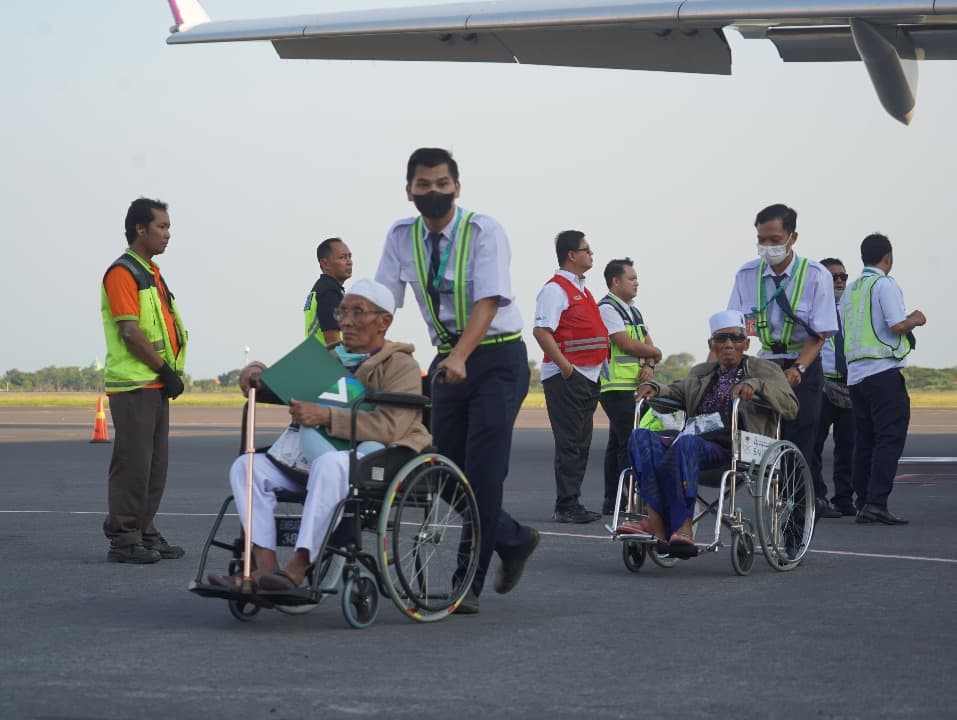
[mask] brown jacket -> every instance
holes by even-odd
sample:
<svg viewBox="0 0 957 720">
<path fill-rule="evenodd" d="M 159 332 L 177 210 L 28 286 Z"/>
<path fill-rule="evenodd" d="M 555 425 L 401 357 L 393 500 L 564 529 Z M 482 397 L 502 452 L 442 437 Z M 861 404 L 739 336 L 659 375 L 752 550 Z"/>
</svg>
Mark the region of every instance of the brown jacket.
<svg viewBox="0 0 957 720">
<path fill-rule="evenodd" d="M 356 371 L 355 378 L 370 390 L 402 393 L 421 394 L 422 389 L 420 368 L 412 355 L 414 345 L 386 340 L 382 349 L 363 362 Z M 359 411 L 356 429 L 357 441 L 377 441 L 389 445 L 407 446 L 418 453 L 431 444 L 431 436 L 423 424 L 421 409 L 383 405 L 371 411 Z M 350 439 L 351 410 L 347 408 L 331 408 L 331 426 L 328 434 L 343 439 Z"/>
<path fill-rule="evenodd" d="M 745 365 L 744 376 L 741 383 L 750 385 L 783 421 L 792 419 L 797 415 L 798 401 L 783 372 L 777 364 L 755 357 L 745 356 L 742 361 Z M 663 387 L 653 382 L 646 383 L 656 388 L 659 397 L 672 399 L 681 402 L 689 417 L 694 415 L 707 390 L 713 375 L 719 366 L 717 362 L 706 362 L 693 367 L 685 378 L 674 382 L 669 387 Z M 740 408 L 745 427 L 750 432 L 774 437 L 776 428 L 776 418 L 763 406 L 750 402 L 741 404 Z"/>
</svg>

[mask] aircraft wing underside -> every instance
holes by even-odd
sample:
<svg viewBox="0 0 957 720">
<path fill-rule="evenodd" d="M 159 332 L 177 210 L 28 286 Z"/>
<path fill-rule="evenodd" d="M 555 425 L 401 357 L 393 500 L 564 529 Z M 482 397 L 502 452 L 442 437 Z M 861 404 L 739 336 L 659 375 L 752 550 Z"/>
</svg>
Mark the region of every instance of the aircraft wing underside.
<svg viewBox="0 0 957 720">
<path fill-rule="evenodd" d="M 332 13 L 293 17 L 209 22 L 196 0 L 169 0 L 177 23 L 167 43 L 180 44 L 270 40 L 282 58 L 317 59 L 493 62 L 724 74 L 731 73 L 731 54 L 722 29 L 733 25 L 745 38 L 765 38 L 774 43 L 784 62 L 864 61 L 884 108 L 899 121 L 910 122 L 916 103 L 916 59 L 957 60 L 957 0 L 803 0 L 650 0 L 643 2 L 616 0 L 506 0 Z"/>
</svg>

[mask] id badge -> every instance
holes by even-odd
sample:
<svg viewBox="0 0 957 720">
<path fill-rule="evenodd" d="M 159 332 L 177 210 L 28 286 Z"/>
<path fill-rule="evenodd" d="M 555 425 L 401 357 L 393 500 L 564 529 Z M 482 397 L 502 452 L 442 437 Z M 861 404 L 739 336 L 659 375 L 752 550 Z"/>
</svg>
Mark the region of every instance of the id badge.
<svg viewBox="0 0 957 720">
<path fill-rule="evenodd" d="M 746 322 L 745 324 L 746 334 L 749 336 L 757 337 L 757 318 L 756 314 L 746 314 L 745 317 Z"/>
</svg>

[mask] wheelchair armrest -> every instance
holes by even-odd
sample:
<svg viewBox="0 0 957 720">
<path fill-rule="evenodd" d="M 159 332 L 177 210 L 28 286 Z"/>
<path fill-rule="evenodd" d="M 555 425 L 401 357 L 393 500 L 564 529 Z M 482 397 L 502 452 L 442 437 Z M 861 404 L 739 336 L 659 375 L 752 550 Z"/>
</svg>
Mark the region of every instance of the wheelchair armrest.
<svg viewBox="0 0 957 720">
<path fill-rule="evenodd" d="M 425 408 L 430 407 L 431 402 L 429 398 L 423 395 L 409 393 L 387 392 L 379 392 L 367 390 L 362 398 L 362 402 L 367 402 L 377 404 L 391 405 L 415 408 Z"/>
<path fill-rule="evenodd" d="M 682 403 L 674 399 L 656 396 L 647 400 L 649 405 L 660 412 L 670 413 L 679 411 L 685 409 Z"/>
</svg>

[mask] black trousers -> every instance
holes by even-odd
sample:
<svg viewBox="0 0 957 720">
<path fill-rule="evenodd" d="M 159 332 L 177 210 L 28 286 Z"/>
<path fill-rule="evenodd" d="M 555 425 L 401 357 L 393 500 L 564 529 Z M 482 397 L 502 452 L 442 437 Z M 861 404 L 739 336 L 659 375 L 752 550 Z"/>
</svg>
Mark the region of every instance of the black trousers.
<svg viewBox="0 0 957 720">
<path fill-rule="evenodd" d="M 799 410 L 796 419 L 782 422 L 781 433 L 782 439 L 792 441 L 807 459 L 813 457 L 823 398 L 823 387 L 824 375 L 821 361 L 819 356 L 806 370 L 799 385 L 794 390 L 799 403 Z M 815 496 L 826 498 L 826 487 L 823 494 Z"/>
<path fill-rule="evenodd" d="M 152 545 L 160 541 L 160 533 L 153 523 L 166 486 L 168 462 L 169 402 L 159 389 L 142 389 L 110 395 L 109 403 L 114 429 L 114 442 L 108 481 L 108 514 L 103 524 L 104 533 L 116 547 L 134 544 Z"/>
<path fill-rule="evenodd" d="M 556 374 L 543 382 L 547 411 L 555 442 L 554 467 L 556 486 L 555 510 L 568 510 L 580 504 L 580 492 L 587 466 L 593 429 L 593 416 L 598 403 L 599 385 L 575 370 L 567 380 Z"/>
<path fill-rule="evenodd" d="M 433 439 L 439 451 L 461 467 L 472 487 L 478 505 L 481 537 L 479 564 L 472 590 L 480 595 L 493 551 L 503 559 L 523 548 L 530 541 L 530 528 L 517 523 L 502 507 L 504 481 L 508 473 L 513 427 L 522 402 L 527 393 L 530 376 L 526 347 L 522 341 L 497 345 L 478 346 L 466 362 L 466 380 L 457 384 L 436 383 L 433 396 L 432 425 Z M 445 356 L 440 354 L 431 362 L 430 375 Z"/>
<path fill-rule="evenodd" d="M 604 500 L 606 504 L 615 502 L 620 472 L 630 465 L 628 454 L 628 443 L 634 428 L 634 417 L 635 407 L 634 390 L 627 391 L 607 391 L 599 393 L 599 401 L 609 421 L 609 434 L 604 456 Z"/>
<path fill-rule="evenodd" d="M 910 419 L 910 403 L 903 375 L 896 367 L 868 377 L 850 388 L 855 425 L 855 439 L 852 481 L 859 508 L 864 504 L 871 504 L 886 508 L 905 443 Z"/>
<path fill-rule="evenodd" d="M 821 403 L 821 412 L 817 428 L 814 451 L 808 459 L 814 483 L 816 497 L 827 498 L 827 486 L 823 477 L 822 453 L 827 438 L 833 426 L 833 471 L 832 478 L 834 490 L 831 501 L 838 506 L 853 505 L 852 467 L 854 444 L 854 427 L 853 408 L 840 408 L 824 397 Z"/>
</svg>

